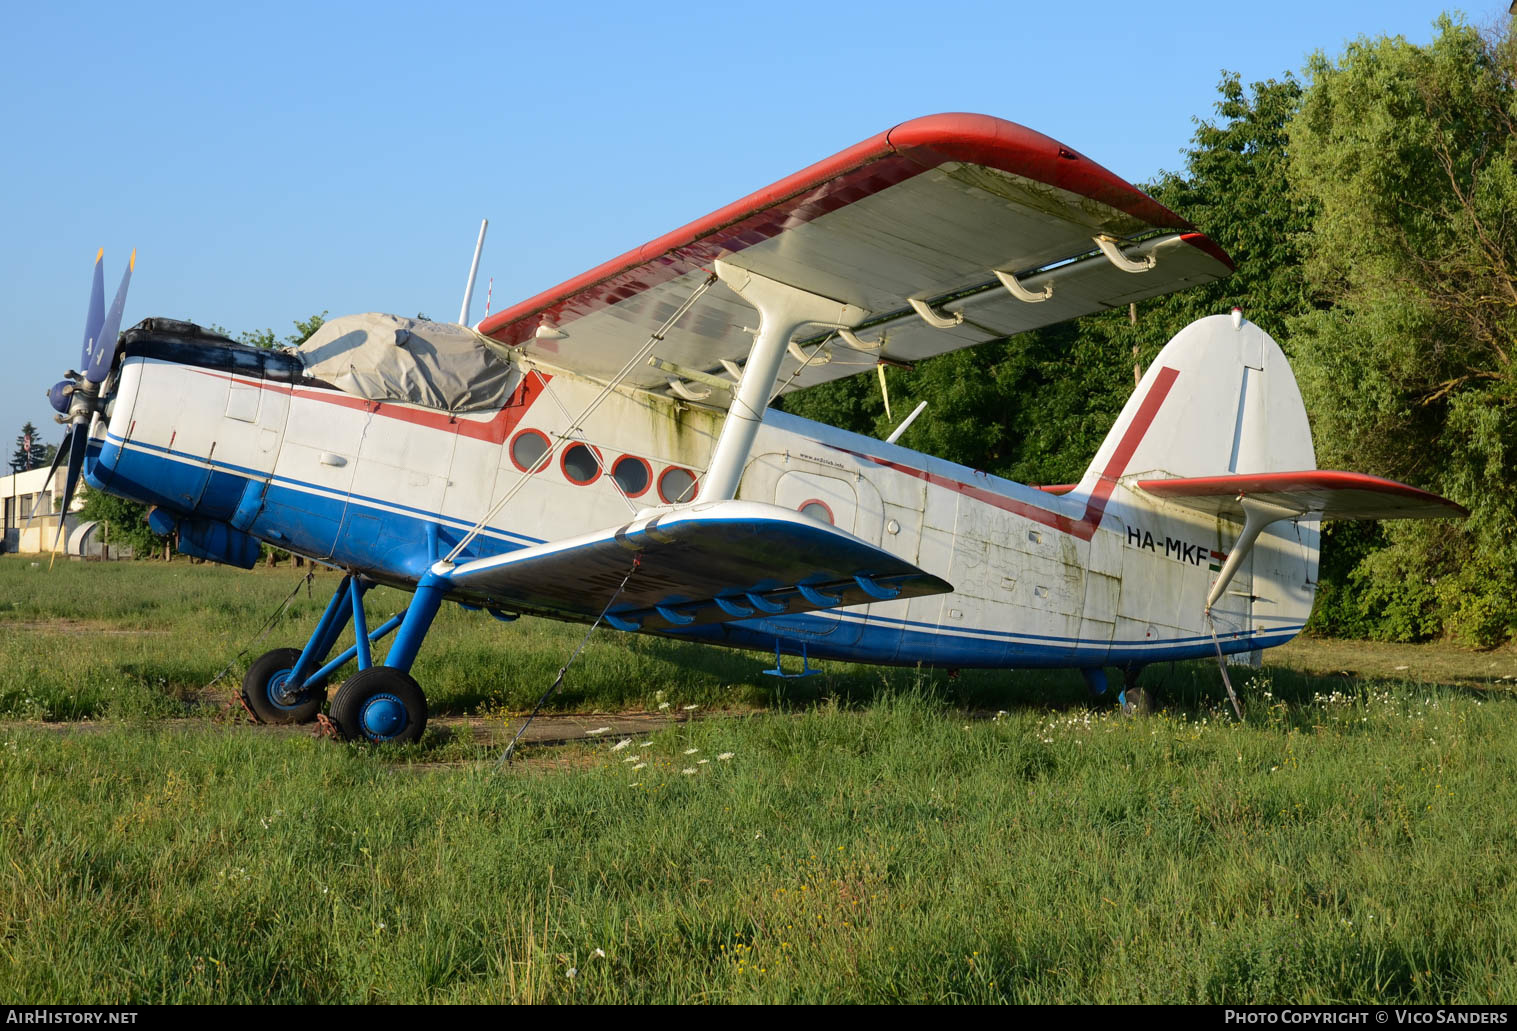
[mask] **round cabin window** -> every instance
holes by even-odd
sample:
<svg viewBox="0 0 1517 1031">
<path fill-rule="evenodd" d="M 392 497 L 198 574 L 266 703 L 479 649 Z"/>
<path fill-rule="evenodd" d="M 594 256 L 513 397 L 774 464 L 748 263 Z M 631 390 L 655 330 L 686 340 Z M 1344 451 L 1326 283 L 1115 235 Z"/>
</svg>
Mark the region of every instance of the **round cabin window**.
<svg viewBox="0 0 1517 1031">
<path fill-rule="evenodd" d="M 635 456 L 623 455 L 612 466 L 611 477 L 621 491 L 629 498 L 639 497 L 647 491 L 651 483 L 651 470 L 647 462 Z"/>
<path fill-rule="evenodd" d="M 670 467 L 661 474 L 658 481 L 658 492 L 662 501 L 668 504 L 675 504 L 694 501 L 698 494 L 698 486 L 694 475 L 688 470 L 678 467 Z"/>
<path fill-rule="evenodd" d="M 567 479 L 577 485 L 587 485 L 594 482 L 599 476 L 601 472 L 600 458 L 594 449 L 582 443 L 575 443 L 565 450 L 562 461 L 562 468 Z"/>
<path fill-rule="evenodd" d="M 535 472 L 539 471 L 547 465 L 545 460 L 550 448 L 547 436 L 537 430 L 527 429 L 517 434 L 510 446 L 510 457 L 519 470 Z"/>
</svg>

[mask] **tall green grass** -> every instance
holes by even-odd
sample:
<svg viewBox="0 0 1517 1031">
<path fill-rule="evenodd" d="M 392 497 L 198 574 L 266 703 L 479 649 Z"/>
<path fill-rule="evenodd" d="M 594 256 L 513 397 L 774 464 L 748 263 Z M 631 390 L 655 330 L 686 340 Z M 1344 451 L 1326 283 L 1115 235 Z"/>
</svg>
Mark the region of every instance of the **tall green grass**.
<svg viewBox="0 0 1517 1031">
<path fill-rule="evenodd" d="M 1019 709 L 993 719 L 965 719 L 935 695 L 907 690 L 860 708 L 828 703 L 801 712 L 678 725 L 652 735 L 527 753 L 526 761 L 498 769 L 488 753 L 452 766 L 416 766 L 426 747 L 396 753 L 235 728 L 172 730 L 173 724 L 70 735 L 18 727 L 0 735 L 0 996 L 31 1002 L 857 1001 L 874 1002 L 1511 1002 L 1517 998 L 1517 711 L 1508 697 L 1383 683 L 1283 701 L 1270 677 L 1244 725 L 1205 707 L 1133 721 L 1110 711 Z"/>
<path fill-rule="evenodd" d="M 252 660 L 271 648 L 303 646 L 340 579 L 338 573 L 322 569 L 310 587 L 301 587 L 301 572 L 288 568 L 247 572 L 211 565 L 59 562 L 51 572 L 42 559 L 0 558 L 0 718 L 58 720 L 215 712 L 224 706 Z M 773 656 L 621 633 L 604 626 L 597 631 L 548 708 L 563 711 L 685 706 L 753 707 L 839 696 L 862 701 L 917 680 L 915 671 L 887 671 L 841 663 L 822 663 L 823 675 L 794 682 L 765 676 Z M 587 628 L 529 617 L 505 625 L 484 614 L 444 605 L 413 669 L 434 713 L 453 714 L 525 710 L 549 687 Z M 950 681 L 946 670 L 932 674 L 934 689 L 962 704 L 998 706 L 1017 693 L 1075 701 L 1085 696 L 1081 680 L 1073 673 L 968 672 Z M 409 594 L 379 587 L 367 595 L 365 607 L 371 627 L 405 608 Z M 268 619 L 297 586 L 299 590 L 279 621 L 259 640 L 253 641 Z M 336 684 L 357 670 L 352 664 L 337 674 Z M 350 629 L 337 648 L 352 643 Z"/>
</svg>

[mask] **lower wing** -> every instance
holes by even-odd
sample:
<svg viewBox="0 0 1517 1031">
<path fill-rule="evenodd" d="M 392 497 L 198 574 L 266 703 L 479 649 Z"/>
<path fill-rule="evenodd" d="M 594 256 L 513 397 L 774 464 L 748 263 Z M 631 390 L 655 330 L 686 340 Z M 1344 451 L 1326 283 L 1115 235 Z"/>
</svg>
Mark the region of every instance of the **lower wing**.
<svg viewBox="0 0 1517 1031">
<path fill-rule="evenodd" d="M 575 619 L 591 619 L 605 612 L 608 623 L 622 630 L 662 630 L 950 592 L 952 585 L 858 538 L 786 508 L 746 501 L 724 501 L 647 514 L 625 525 L 461 564 L 444 575 L 458 593 L 494 607 Z"/>
</svg>

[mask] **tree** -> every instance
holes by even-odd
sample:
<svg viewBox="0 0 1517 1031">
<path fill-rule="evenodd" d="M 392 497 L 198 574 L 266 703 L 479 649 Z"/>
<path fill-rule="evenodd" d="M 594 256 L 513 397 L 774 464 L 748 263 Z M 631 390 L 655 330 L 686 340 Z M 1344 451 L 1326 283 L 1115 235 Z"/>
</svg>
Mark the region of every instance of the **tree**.
<svg viewBox="0 0 1517 1031">
<path fill-rule="evenodd" d="M 56 445 L 48 445 L 42 441 L 36 428 L 32 423 L 26 422 L 16 440 L 16 448 L 10 460 L 10 467 L 13 472 L 23 472 L 40 467 L 45 468 L 56 453 Z"/>
<path fill-rule="evenodd" d="M 78 517 L 82 521 L 99 520 L 108 527 L 108 539 L 111 544 L 132 547 L 136 558 L 148 558 L 161 553 L 166 539 L 154 533 L 146 522 L 147 506 L 97 490 L 86 490 Z M 107 533 L 101 533 L 100 539 L 107 540 Z"/>
<path fill-rule="evenodd" d="M 1495 645 L 1517 628 L 1517 392 L 1510 361 L 1517 346 L 1517 97 L 1510 32 L 1490 38 L 1445 16 L 1432 43 L 1418 47 L 1399 37 L 1358 40 L 1335 62 L 1319 53 L 1310 60 L 1311 85 L 1289 133 L 1293 186 L 1320 212 L 1303 240 L 1307 274 L 1320 303 L 1291 322 L 1301 389 L 1315 417 L 1320 465 L 1360 468 L 1442 492 L 1473 510 L 1467 523 L 1387 524 L 1387 548 L 1365 552 L 1350 572 L 1354 606 L 1376 636 L 1415 640 L 1450 631 L 1472 643 Z"/>
</svg>

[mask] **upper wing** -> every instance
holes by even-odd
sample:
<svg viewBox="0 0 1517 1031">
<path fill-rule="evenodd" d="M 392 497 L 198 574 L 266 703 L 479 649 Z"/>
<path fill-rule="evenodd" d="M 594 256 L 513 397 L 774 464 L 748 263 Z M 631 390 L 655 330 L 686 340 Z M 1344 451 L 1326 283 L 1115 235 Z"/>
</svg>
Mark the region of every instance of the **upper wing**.
<svg viewBox="0 0 1517 1031">
<path fill-rule="evenodd" d="M 1468 517 L 1468 510 L 1446 498 L 1394 481 L 1358 473 L 1323 470 L 1293 472 L 1140 480 L 1136 484 L 1142 491 L 1208 514 L 1229 516 L 1241 521 L 1246 517 L 1239 500 L 1246 496 L 1282 508 L 1325 519 L 1459 518 Z"/>
<path fill-rule="evenodd" d="M 880 358 L 911 361 L 1223 277 L 1233 269 L 1228 255 L 1172 212 L 1089 159 L 1023 126 L 982 115 L 946 114 L 904 123 L 481 322 L 479 331 L 506 344 L 546 353 L 550 363 L 605 380 L 703 283 L 716 259 L 871 312 L 858 329 L 862 350 L 825 331 L 810 338 L 827 346 L 786 360 L 779 383 L 792 389 L 858 372 Z M 667 386 L 670 365 L 706 374 L 695 391 L 713 389 L 707 403 L 725 407 L 729 397 L 708 378 L 748 355 L 757 314 L 725 285 L 717 282 L 661 342 L 655 355 L 666 367 L 637 369 L 626 383 L 659 390 Z M 1131 259 L 1156 259 L 1148 272 L 1123 272 L 1097 250 L 1097 235 L 1128 241 L 1122 248 Z M 911 298 L 964 317 L 950 329 L 932 328 L 911 308 Z M 1035 303 L 1015 298 L 994 273 L 1009 272 L 1031 294 L 1053 286 L 1049 299 Z"/>
<path fill-rule="evenodd" d="M 461 564 L 445 576 L 459 593 L 494 606 L 568 618 L 593 619 L 609 606 L 608 622 L 621 629 L 676 629 L 682 626 L 786 614 L 951 591 L 950 584 L 849 534 L 788 509 L 755 502 L 723 501 L 652 513 L 623 526 Z"/>
</svg>

